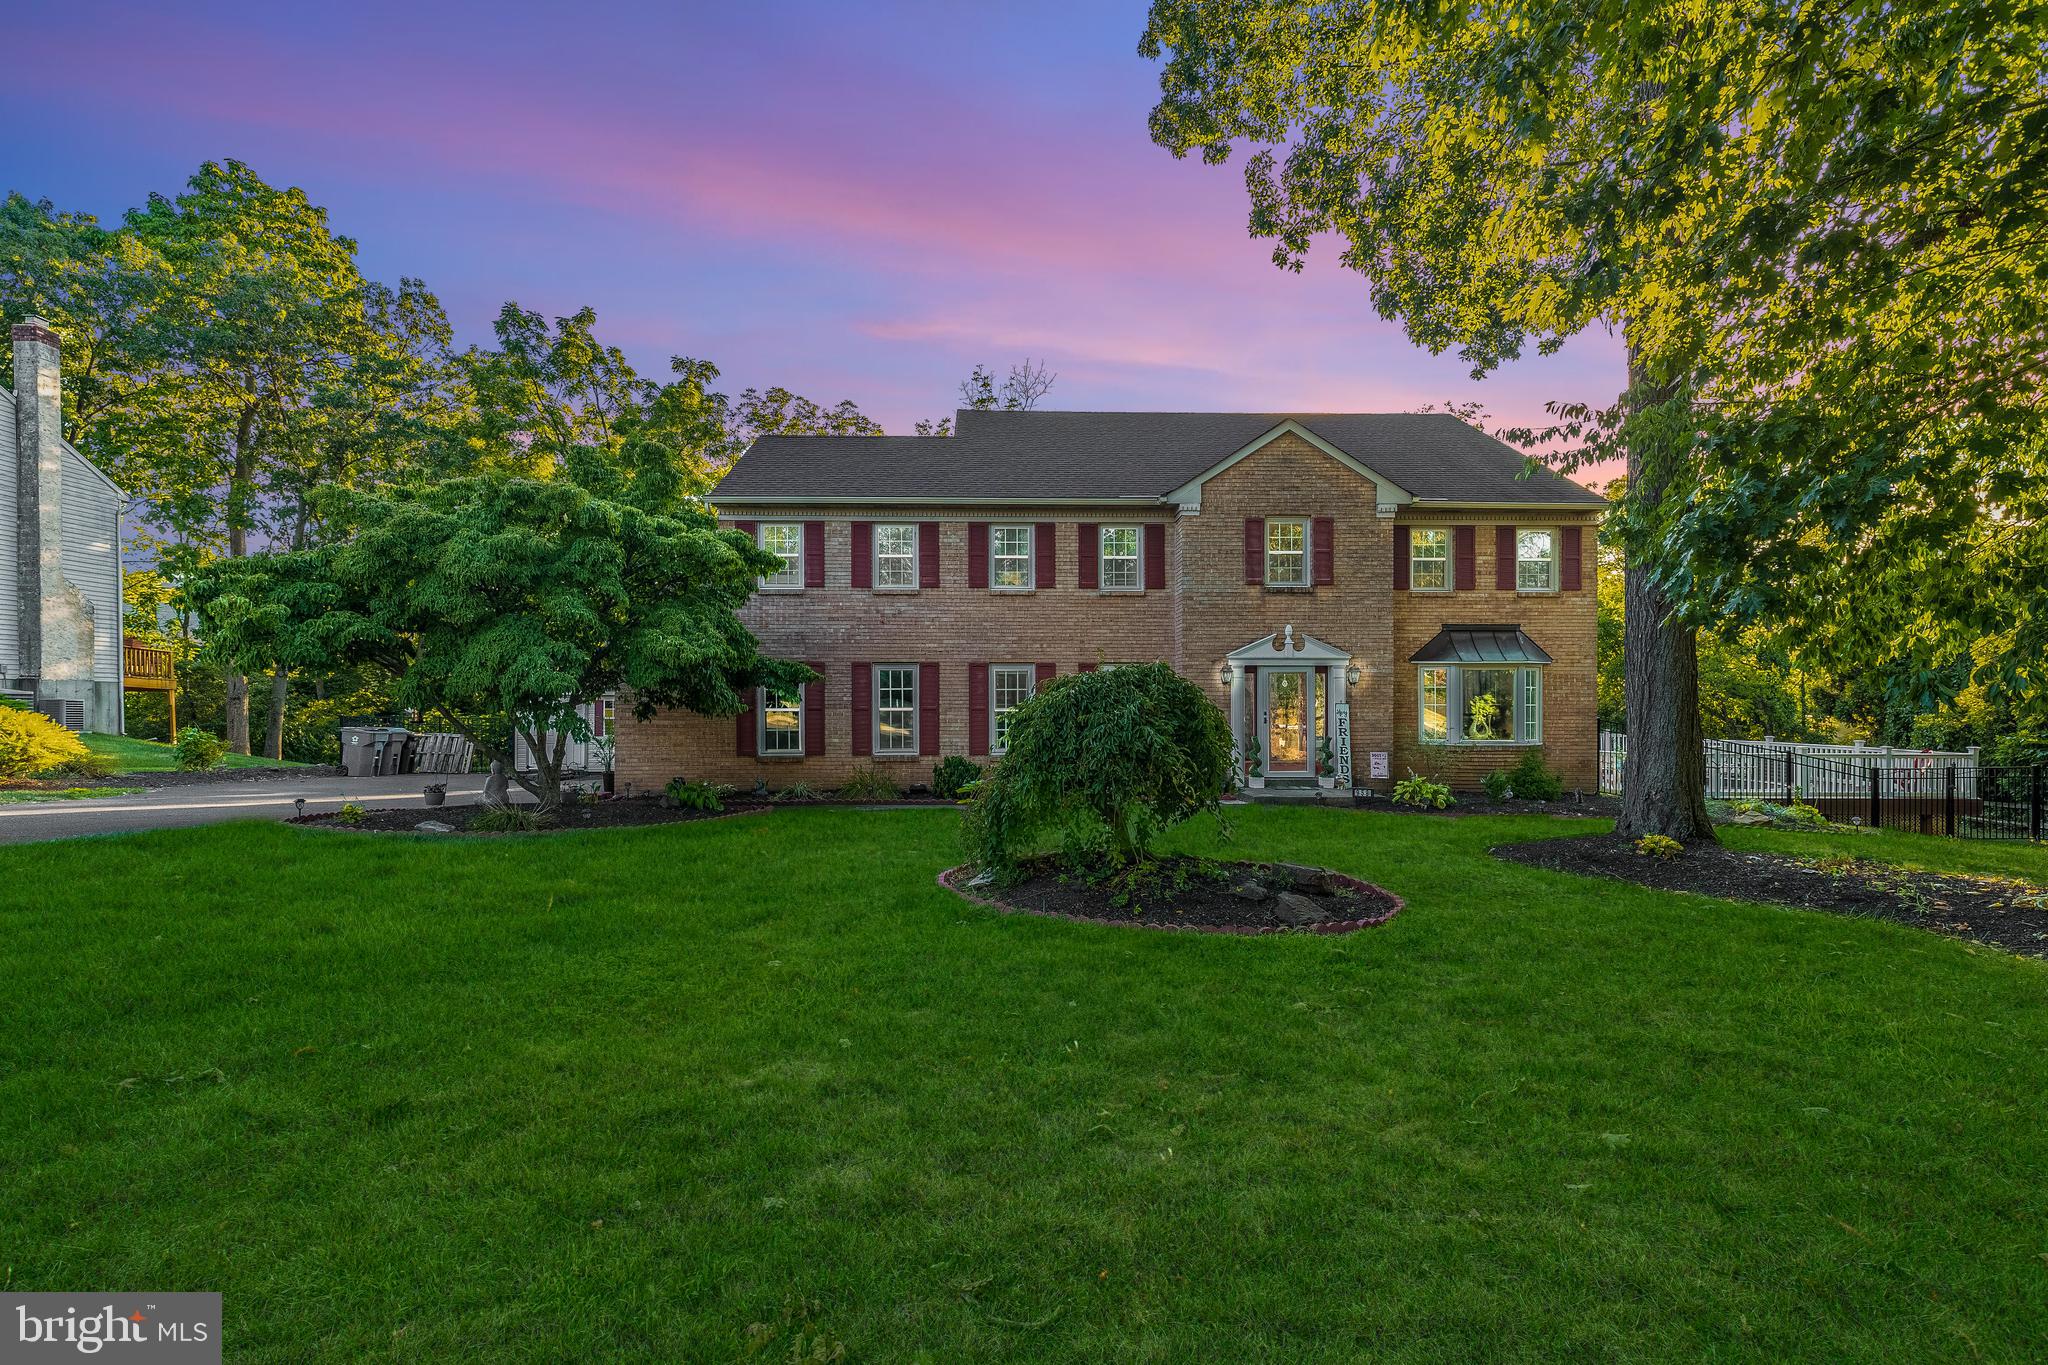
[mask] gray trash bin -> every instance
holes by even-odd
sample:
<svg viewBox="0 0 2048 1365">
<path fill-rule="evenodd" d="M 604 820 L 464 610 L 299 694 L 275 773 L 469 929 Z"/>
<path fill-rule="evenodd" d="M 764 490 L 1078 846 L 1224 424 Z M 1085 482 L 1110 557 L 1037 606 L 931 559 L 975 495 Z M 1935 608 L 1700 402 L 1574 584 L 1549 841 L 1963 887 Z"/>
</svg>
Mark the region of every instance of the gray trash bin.
<svg viewBox="0 0 2048 1365">
<path fill-rule="evenodd" d="M 369 731 L 365 746 L 372 750 L 369 774 L 377 776 L 393 776 L 409 771 L 406 761 L 409 732 L 401 727 L 373 729 Z"/>
<path fill-rule="evenodd" d="M 378 732 L 367 727 L 350 726 L 341 728 L 341 763 L 345 776 L 353 778 L 371 776 L 375 747 L 372 738 Z"/>
</svg>

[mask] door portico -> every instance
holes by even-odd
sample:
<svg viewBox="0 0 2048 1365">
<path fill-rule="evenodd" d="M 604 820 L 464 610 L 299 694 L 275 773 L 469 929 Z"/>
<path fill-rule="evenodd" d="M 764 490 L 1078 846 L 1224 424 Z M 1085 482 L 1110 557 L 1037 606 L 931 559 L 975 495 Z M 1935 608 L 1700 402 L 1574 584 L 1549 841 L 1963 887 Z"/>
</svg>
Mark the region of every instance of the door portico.
<svg viewBox="0 0 2048 1365">
<path fill-rule="evenodd" d="M 1321 740 L 1331 736 L 1335 707 L 1345 704 L 1351 656 L 1345 651 L 1288 627 L 1232 651 L 1222 665 L 1229 686 L 1231 728 L 1241 775 L 1252 788 L 1262 787 L 1268 777 L 1306 780 L 1316 777 Z"/>
</svg>

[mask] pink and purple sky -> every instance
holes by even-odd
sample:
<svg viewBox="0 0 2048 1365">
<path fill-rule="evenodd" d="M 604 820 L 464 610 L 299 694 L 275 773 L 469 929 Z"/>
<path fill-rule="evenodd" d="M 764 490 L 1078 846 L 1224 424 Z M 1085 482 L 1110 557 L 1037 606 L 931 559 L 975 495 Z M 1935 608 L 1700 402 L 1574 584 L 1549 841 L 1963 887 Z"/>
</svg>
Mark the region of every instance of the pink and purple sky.
<svg viewBox="0 0 2048 1365">
<path fill-rule="evenodd" d="M 1455 355 L 1429 356 L 1371 310 L 1364 283 L 1323 252 L 1298 276 L 1271 266 L 1269 244 L 1249 238 L 1240 168 L 1174 160 L 1146 138 L 1157 71 L 1134 53 L 1145 10 L 1140 0 L 979 7 L 939 0 L 886 3 L 437 3 L 116 5 L 38 2 L 15 25 L 0 105 L 12 130 L 4 186 L 111 219 L 152 191 L 175 192 L 202 159 L 241 158 L 270 180 L 302 186 L 360 246 L 363 269 L 381 279 L 417 274 L 442 297 L 462 340 L 481 340 L 505 299 L 555 315 L 594 305 L 601 332 L 655 374 L 678 352 L 714 360 L 728 392 L 780 383 L 825 403 L 851 397 L 893 432 L 953 410 L 957 382 L 979 361 L 1000 369 L 1029 354 L 1058 372 L 1052 408 L 1381 411 L 1478 398 L 1499 422 L 1537 422 L 1547 400 L 1609 400 L 1624 383 L 1619 343 L 1601 332 L 1473 383 Z"/>
</svg>

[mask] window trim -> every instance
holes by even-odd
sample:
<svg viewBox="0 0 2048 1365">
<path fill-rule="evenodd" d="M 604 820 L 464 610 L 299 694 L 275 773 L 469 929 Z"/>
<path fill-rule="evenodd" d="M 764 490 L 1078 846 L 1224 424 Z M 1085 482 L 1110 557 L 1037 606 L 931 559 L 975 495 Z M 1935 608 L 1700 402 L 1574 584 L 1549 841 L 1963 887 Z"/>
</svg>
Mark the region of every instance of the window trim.
<svg viewBox="0 0 2048 1365">
<path fill-rule="evenodd" d="M 797 746 L 792 750 L 770 750 L 767 743 L 768 734 L 769 690 L 765 686 L 755 688 L 756 743 L 755 758 L 779 760 L 805 757 L 806 753 L 806 701 L 805 690 L 813 684 L 800 684 L 796 691 L 793 706 L 771 708 L 780 711 L 794 710 L 797 721 L 795 732 Z"/>
<path fill-rule="evenodd" d="M 1104 524 L 1098 525 L 1097 538 L 1097 592 L 1121 594 L 1144 592 L 1144 525 L 1140 523 Z M 1109 583 L 1107 567 L 1112 558 L 1105 552 L 1107 538 L 1112 532 L 1131 531 L 1133 538 L 1133 551 L 1129 558 L 1133 572 L 1133 583 L 1129 585 L 1113 585 Z M 1120 555 L 1115 558 L 1120 563 L 1126 558 Z"/>
<path fill-rule="evenodd" d="M 1469 664 L 1429 663 L 1416 665 L 1416 735 L 1419 743 L 1482 749 L 1539 747 L 1542 742 L 1545 665 L 1521 663 Z M 1464 737 L 1464 677 L 1466 671 L 1507 671 L 1514 675 L 1513 687 L 1512 738 L 1474 741 Z M 1427 673 L 1445 672 L 1445 738 L 1430 737 L 1426 728 Z M 1533 728 L 1527 712 L 1533 707 Z M 1530 681 L 1534 681 L 1533 697 L 1530 691 Z"/>
<path fill-rule="evenodd" d="M 870 756 L 877 759 L 916 759 L 921 753 L 920 715 L 921 707 L 921 669 L 917 663 L 882 663 L 872 665 L 870 686 L 871 716 Z M 901 671 L 909 674 L 909 744 L 907 749 L 884 749 L 882 729 L 884 710 L 881 700 L 883 676 L 888 671 Z M 893 711 L 907 708 L 888 708 Z"/>
<path fill-rule="evenodd" d="M 990 591 L 1009 593 L 1028 593 L 1036 590 L 1036 526 L 1031 523 L 995 523 L 990 525 L 988 578 Z M 1025 583 L 1005 585 L 998 582 L 997 562 L 1003 558 L 1016 559 L 1020 555 L 999 556 L 997 552 L 998 538 L 1003 531 L 1021 531 L 1025 537 L 1026 549 L 1021 557 L 1024 561 Z"/>
<path fill-rule="evenodd" d="M 1560 529 L 1554 526 L 1517 526 L 1514 531 L 1515 543 L 1515 591 L 1519 594 L 1554 594 L 1560 591 L 1561 578 L 1562 538 Z M 1531 533 L 1547 534 L 1550 538 L 1550 551 L 1546 559 L 1525 561 L 1521 554 L 1522 536 Z M 1542 562 L 1548 566 L 1548 585 L 1541 587 L 1523 587 L 1521 569 L 1524 562 L 1531 563 Z"/>
<path fill-rule="evenodd" d="M 1310 590 L 1313 585 L 1313 519 L 1307 516 L 1284 515 L 1264 517 L 1265 535 L 1263 586 L 1269 589 L 1290 590 Z M 1273 576 L 1274 551 L 1271 546 L 1275 526 L 1290 525 L 1299 527 L 1301 535 L 1301 548 L 1299 552 L 1301 571 L 1300 581 L 1276 581 Z"/>
<path fill-rule="evenodd" d="M 802 592 L 805 585 L 805 567 L 804 522 L 776 521 L 757 524 L 755 535 L 756 547 L 765 550 L 768 531 L 786 529 L 794 531 L 797 540 L 793 557 L 786 561 L 789 566 L 786 572 L 794 575 L 794 582 L 777 583 L 772 580 L 781 575 L 764 575 L 757 582 L 757 590 L 765 592 Z"/>
<path fill-rule="evenodd" d="M 906 593 L 919 591 L 921 577 L 921 536 L 918 522 L 878 522 L 873 524 L 870 551 L 871 568 L 870 579 L 873 591 L 888 593 Z M 883 532 L 892 530 L 906 530 L 910 533 L 909 582 L 902 585 L 884 584 L 882 571 L 883 553 Z M 890 555 L 891 559 L 903 558 L 899 555 Z"/>
<path fill-rule="evenodd" d="M 1456 581 L 1454 562 L 1454 529 L 1448 525 L 1411 525 L 1406 528 L 1408 539 L 1408 579 L 1410 592 L 1447 593 L 1454 590 Z M 1441 561 L 1433 559 L 1424 562 L 1434 563 L 1441 562 L 1444 568 L 1442 586 L 1418 586 L 1414 569 L 1418 561 L 1415 552 L 1415 535 L 1419 532 L 1430 532 L 1442 535 L 1444 552 Z"/>
<path fill-rule="evenodd" d="M 1007 745 L 1001 741 L 1002 728 L 999 724 L 999 718 L 1017 707 L 1003 708 L 998 707 L 998 677 L 1004 673 L 1023 673 L 1027 684 L 1024 700 L 1029 701 L 1036 694 L 1036 665 L 1029 663 L 993 663 L 988 666 L 989 708 L 989 752 L 991 756 L 1000 756 L 1007 752 Z"/>
</svg>

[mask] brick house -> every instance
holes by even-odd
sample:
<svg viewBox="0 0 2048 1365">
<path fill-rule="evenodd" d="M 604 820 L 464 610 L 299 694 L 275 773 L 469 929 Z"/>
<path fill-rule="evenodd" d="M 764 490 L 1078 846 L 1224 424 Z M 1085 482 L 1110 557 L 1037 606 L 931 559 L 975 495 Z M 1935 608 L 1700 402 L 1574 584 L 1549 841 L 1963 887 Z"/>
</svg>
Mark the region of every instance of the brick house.
<svg viewBox="0 0 2048 1365">
<path fill-rule="evenodd" d="M 1356 784 L 1384 789 L 1412 767 L 1468 788 L 1539 743 L 1570 786 L 1596 785 L 1594 537 L 1602 499 L 1447 414 L 962 412 L 952 437 L 770 437 L 758 439 L 712 494 L 721 517 L 785 560 L 742 613 L 767 654 L 806 661 L 823 676 L 797 697 L 760 696 L 738 720 L 672 712 L 618 727 L 617 780 L 645 791 L 676 776 L 735 783 L 837 785 L 856 767 L 875 763 L 902 784 L 926 780 L 937 755 L 1000 755 L 1006 714 L 1048 677 L 1126 662 L 1165 661 L 1209 692 L 1268 785 L 1314 784 L 1324 739 L 1339 767 L 1344 725 Z"/>
</svg>

